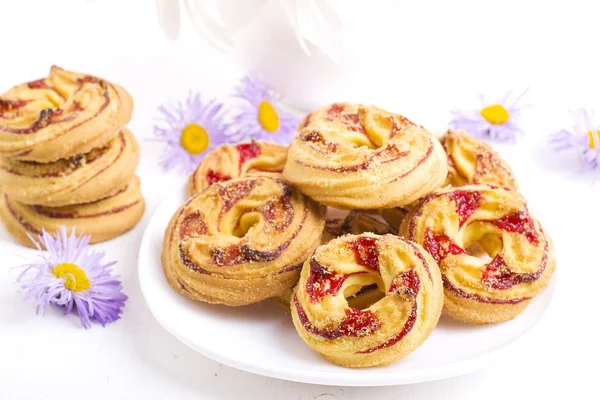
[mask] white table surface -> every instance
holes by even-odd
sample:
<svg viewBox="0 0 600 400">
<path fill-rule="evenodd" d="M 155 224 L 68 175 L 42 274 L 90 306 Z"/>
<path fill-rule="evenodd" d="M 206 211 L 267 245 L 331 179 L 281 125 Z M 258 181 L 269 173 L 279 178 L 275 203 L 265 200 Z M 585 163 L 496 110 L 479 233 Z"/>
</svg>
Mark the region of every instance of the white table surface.
<svg viewBox="0 0 600 400">
<path fill-rule="evenodd" d="M 438 15 L 433 1 L 423 1 L 419 12 L 432 18 L 428 31 L 411 39 L 428 44 L 440 39 L 457 46 L 446 49 L 439 63 L 440 73 L 449 84 L 421 89 L 417 74 L 403 88 L 412 98 L 410 109 L 398 110 L 437 130 L 442 128 L 448 117 L 448 109 L 471 96 L 483 86 L 531 85 L 528 101 L 533 106 L 525 125 L 528 136 L 516 146 L 502 146 L 499 151 L 520 168 L 515 171 L 520 181 L 528 183 L 523 191 L 556 243 L 558 262 L 558 286 L 552 305 L 543 320 L 511 348 L 506 362 L 481 372 L 436 382 L 405 386 L 374 388 L 349 388 L 307 385 L 256 376 L 224 366 L 191 351 L 161 328 L 146 308 L 137 281 L 137 249 L 150 216 L 176 179 L 174 175 L 163 172 L 156 163 L 162 146 L 143 140 L 150 137 L 156 107 L 165 101 L 182 98 L 190 88 L 223 98 L 242 71 L 226 56 L 207 47 L 185 26 L 180 43 L 168 43 L 156 26 L 153 1 L 72 1 L 8 1 L 0 3 L 0 92 L 19 82 L 44 76 L 51 64 L 102 76 L 124 85 L 134 95 L 135 111 L 130 127 L 141 143 L 142 158 L 138 169 L 148 210 L 136 229 L 117 239 L 97 246 L 115 260 L 129 298 L 122 320 L 103 329 L 97 325 L 87 331 L 79 327 L 78 320 L 53 311 L 43 317 L 35 317 L 33 304 L 25 302 L 14 281 L 18 271 L 9 269 L 34 252 L 18 245 L 0 228 L 0 399 L 165 399 L 415 399 L 488 399 L 561 397 L 598 399 L 598 280 L 600 276 L 598 241 L 600 183 L 591 187 L 589 178 L 577 177 L 572 169 L 542 147 L 547 133 L 568 119 L 567 108 L 584 104 L 600 110 L 597 47 L 597 24 L 590 1 L 551 2 L 538 10 L 533 1 L 522 1 L 518 8 L 510 1 L 488 5 L 501 8 L 487 19 L 469 16 L 469 6 L 458 0 L 456 15 Z M 490 57 L 489 51 L 479 52 L 484 46 L 498 46 L 498 57 Z M 496 20 L 493 15 L 516 16 L 509 21 Z M 461 27 L 453 40 L 451 25 Z M 453 93 L 458 81 L 463 92 Z"/>
</svg>

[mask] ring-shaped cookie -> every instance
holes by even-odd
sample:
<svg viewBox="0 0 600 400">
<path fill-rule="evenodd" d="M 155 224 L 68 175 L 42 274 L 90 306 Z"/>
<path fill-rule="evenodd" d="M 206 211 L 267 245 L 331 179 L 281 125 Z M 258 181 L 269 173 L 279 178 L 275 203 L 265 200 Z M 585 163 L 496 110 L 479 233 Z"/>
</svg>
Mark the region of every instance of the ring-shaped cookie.
<svg viewBox="0 0 600 400">
<path fill-rule="evenodd" d="M 92 150 L 89 153 L 67 159 L 45 164 L 34 163 L 0 158 L 0 186 L 6 194 L 14 200 L 24 204 L 41 205 L 52 207 L 93 202 L 113 195 L 122 190 L 133 178 L 139 159 L 139 150 L 135 137 L 125 128 L 119 136 L 114 139 L 106 146 Z"/>
<path fill-rule="evenodd" d="M 120 86 L 93 76 L 72 72 L 53 66 L 48 77 L 16 86 L 12 88 L 0 96 L 0 155 L 20 160 L 47 163 L 89 152 L 94 148 L 103 146 L 116 136 L 131 118 L 133 104 L 130 95 Z"/>
<path fill-rule="evenodd" d="M 403 222 L 400 231 L 401 235 L 420 244 L 438 261 L 442 274 L 445 295 L 444 310 L 450 315 L 460 320 L 475 324 L 505 321 L 513 318 L 525 309 L 531 299 L 541 292 L 548 284 L 555 267 L 555 261 L 552 243 L 537 220 L 533 219 L 522 196 L 516 192 L 503 188 L 484 185 L 466 185 L 442 189 L 427 196 L 414 208 Z M 490 256 L 486 259 L 469 254 L 468 249 L 474 245 L 483 249 Z"/>
<path fill-rule="evenodd" d="M 69 230 L 75 227 L 78 234 L 91 234 L 90 244 L 109 240 L 120 235 L 134 227 L 138 223 L 145 211 L 145 203 L 140 190 L 140 183 L 138 178 L 134 177 L 132 181 L 118 193 L 111 197 L 87 204 L 58 207 L 47 207 L 36 205 L 26 205 L 15 201 L 4 193 L 0 193 L 0 218 L 9 232 L 21 243 L 26 246 L 34 247 L 33 242 L 29 239 L 28 234 L 34 237 L 42 233 L 43 229 L 51 233 L 59 231 L 63 225 Z"/>
<path fill-rule="evenodd" d="M 288 152 L 288 157 L 283 173 L 285 179 L 296 185 L 308 196 L 324 204 L 341 209 L 379 209 L 406 205 L 441 186 L 447 176 L 447 159 L 441 144 L 424 128 L 399 115 L 390 113 L 377 107 L 343 103 L 338 103 L 317 110 L 306 116 Z"/>
<path fill-rule="evenodd" d="M 246 176 L 265 176 L 280 177 L 286 162 L 287 147 L 267 141 L 252 141 L 233 144 L 224 144 L 207 154 L 194 172 L 190 175 L 188 184 L 190 196 L 201 191 L 212 184 Z"/>
<path fill-rule="evenodd" d="M 469 135 L 466 132 L 449 129 L 440 139 L 443 146 L 448 157 L 448 173 L 446 184 L 454 186 L 469 184 L 489 184 L 508 188 L 514 190 L 518 190 L 518 186 L 513 173 L 509 165 L 494 149 L 484 142 Z"/>
<path fill-rule="evenodd" d="M 364 367 L 388 365 L 408 355 L 424 342 L 437 324 L 442 310 L 443 292 L 439 269 L 432 257 L 418 245 L 396 236 L 366 233 L 361 235 L 345 235 L 319 247 L 304 265 L 299 282 L 294 291 L 291 308 L 294 325 L 298 333 L 309 347 L 333 363 L 348 367 Z M 349 307 L 346 297 L 356 292 L 362 287 L 376 283 L 385 296 L 364 310 Z"/>
<path fill-rule="evenodd" d="M 233 306 L 245 305 L 280 295 L 297 282 L 302 264 L 319 244 L 325 221 L 325 207 L 311 200 L 283 180 L 266 177 L 247 177 L 214 184 L 192 197 L 174 215 L 165 233 L 162 257 L 163 268 L 170 285 L 181 294 L 196 300 Z"/>
</svg>

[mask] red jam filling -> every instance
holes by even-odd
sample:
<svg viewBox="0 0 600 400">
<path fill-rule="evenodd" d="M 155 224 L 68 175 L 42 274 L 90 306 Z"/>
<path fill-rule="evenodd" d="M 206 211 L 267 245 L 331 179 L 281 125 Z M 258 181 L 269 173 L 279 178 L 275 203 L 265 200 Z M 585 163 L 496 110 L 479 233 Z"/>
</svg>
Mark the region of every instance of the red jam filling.
<svg viewBox="0 0 600 400">
<path fill-rule="evenodd" d="M 24 106 L 30 102 L 30 100 L 10 100 L 0 99 L 0 116 L 1 116 L 5 113 L 18 109 Z"/>
<path fill-rule="evenodd" d="M 425 234 L 423 246 L 426 251 L 430 253 L 435 260 L 439 263 L 449 254 L 459 255 L 460 254 L 467 254 L 466 250 L 457 245 L 451 238 L 444 234 L 438 233 L 434 233 L 431 229 L 427 228 Z"/>
<path fill-rule="evenodd" d="M 523 234 L 531 244 L 536 245 L 539 243 L 539 237 L 533 220 L 527 211 L 520 211 L 506 216 L 491 222 L 499 228 L 507 232 Z"/>
<path fill-rule="evenodd" d="M 328 339 L 335 339 L 341 336 L 360 337 L 368 335 L 377 330 L 381 327 L 381 323 L 377 318 L 374 313 L 368 310 L 359 310 L 355 308 L 349 308 L 345 310 L 346 315 L 337 328 L 333 329 L 326 329 L 314 327 L 308 318 L 304 310 L 301 306 L 296 295 L 294 295 L 294 304 L 296 308 L 299 319 L 304 329 L 312 334 Z"/>
<path fill-rule="evenodd" d="M 227 212 L 241 199 L 245 197 L 250 194 L 256 185 L 257 181 L 255 180 L 249 180 L 247 181 L 243 181 L 231 183 L 221 188 L 219 194 L 222 200 L 222 204 L 221 215 Z"/>
<path fill-rule="evenodd" d="M 408 155 L 410 153 L 407 151 L 400 151 L 397 146 L 390 144 L 382 150 L 376 153 L 374 157 L 375 158 L 382 163 L 387 163 L 395 161 L 399 159 Z"/>
<path fill-rule="evenodd" d="M 359 115 L 356 113 L 347 113 L 349 114 L 344 114 L 342 118 L 345 125 L 348 130 L 365 134 L 364 128 L 360 123 Z"/>
<path fill-rule="evenodd" d="M 331 105 L 331 106 L 327 111 L 327 118 L 330 122 L 331 121 L 339 117 L 344 108 L 345 107 L 341 104 L 336 104 L 338 103 Z"/>
<path fill-rule="evenodd" d="M 184 239 L 189 237 L 203 235 L 207 233 L 207 227 L 203 219 L 203 215 L 198 211 L 194 212 L 186 215 L 181 223 L 179 230 L 180 239 Z"/>
<path fill-rule="evenodd" d="M 448 197 L 453 200 L 456 204 L 458 217 L 459 217 L 459 226 L 462 226 L 471 216 L 475 212 L 478 207 L 478 204 L 481 197 L 481 193 L 477 191 L 458 190 L 447 194 Z"/>
<path fill-rule="evenodd" d="M 317 302 L 324 297 L 328 295 L 335 296 L 338 292 L 349 275 L 338 273 L 321 264 L 313 258 L 310 259 L 310 273 L 307 279 L 306 286 L 306 292 L 312 302 Z"/>
<path fill-rule="evenodd" d="M 442 276 L 443 284 L 445 289 L 453 292 L 457 295 L 464 298 L 482 303 L 489 304 L 517 304 L 524 301 L 531 299 L 526 297 L 507 299 L 498 299 L 483 297 L 476 295 L 467 293 L 455 286 L 443 275 Z"/>
<path fill-rule="evenodd" d="M 403 272 L 396 277 L 393 282 L 389 290 L 390 293 L 398 291 L 401 288 L 405 288 L 412 296 L 416 297 L 420 289 L 420 280 L 414 268 L 414 267 L 408 271 Z"/>
<path fill-rule="evenodd" d="M 44 79 L 40 79 L 38 80 L 32 81 L 28 83 L 28 87 L 32 89 L 50 89 L 50 86 L 46 83 Z"/>
<path fill-rule="evenodd" d="M 482 276 L 481 283 L 495 290 L 506 290 L 518 284 L 532 282 L 538 279 L 541 275 L 545 268 L 545 262 L 539 270 L 533 273 L 517 273 L 508 269 L 502 257 L 498 254 L 494 258 L 487 266 Z"/>
<path fill-rule="evenodd" d="M 206 180 L 209 185 L 230 180 L 231 178 L 230 176 L 222 174 L 220 172 L 209 169 L 209 170 L 206 175 Z"/>
<path fill-rule="evenodd" d="M 294 215 L 294 210 L 290 201 L 292 190 L 290 186 L 286 184 L 284 187 L 284 193 L 280 198 L 274 201 L 271 201 L 263 205 L 259 210 L 267 222 L 273 226 L 278 231 L 283 231 L 292 223 Z"/>
<path fill-rule="evenodd" d="M 417 315 L 417 304 L 415 301 L 407 320 L 402 329 L 399 333 L 393 336 L 388 340 L 380 345 L 363 351 L 358 352 L 358 354 L 365 354 L 372 353 L 379 350 L 392 346 L 404 338 L 412 329 L 415 323 Z"/>
<path fill-rule="evenodd" d="M 317 130 L 313 130 L 309 132 L 305 132 L 300 135 L 300 139 L 306 142 L 314 143 L 318 145 L 323 148 L 327 152 L 335 152 L 337 149 L 337 144 L 327 141 L 324 138 Z"/>
<path fill-rule="evenodd" d="M 356 263 L 374 271 L 379 271 L 379 253 L 376 246 L 377 238 L 366 236 L 364 236 L 348 243 L 354 253 Z"/>
<path fill-rule="evenodd" d="M 245 143 L 236 145 L 236 148 L 239 154 L 239 159 L 240 171 L 241 173 L 242 165 L 250 160 L 258 157 L 261 153 L 260 147 L 253 140 L 251 143 Z"/>
</svg>

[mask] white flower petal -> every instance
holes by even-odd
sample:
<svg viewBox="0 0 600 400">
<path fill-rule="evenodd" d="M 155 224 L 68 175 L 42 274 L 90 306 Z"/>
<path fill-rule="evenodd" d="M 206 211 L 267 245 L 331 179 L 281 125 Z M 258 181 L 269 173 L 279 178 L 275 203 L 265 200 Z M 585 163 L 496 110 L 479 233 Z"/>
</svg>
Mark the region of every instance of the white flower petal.
<svg viewBox="0 0 600 400">
<path fill-rule="evenodd" d="M 178 39 L 180 26 L 180 21 L 179 0 L 156 0 L 155 3 L 159 25 L 167 37 L 172 40 Z"/>
<path fill-rule="evenodd" d="M 248 24 L 248 23 L 254 19 L 269 0 L 246 0 L 242 1 L 236 0 L 218 0 L 215 5 L 217 11 L 222 21 L 224 28 L 231 33 L 244 29 Z"/>
<path fill-rule="evenodd" d="M 226 29 L 224 27 L 221 22 L 217 21 L 210 12 L 208 7 L 208 3 L 202 0 L 183 0 L 191 20 L 197 32 L 204 36 L 212 46 L 221 51 L 228 52 L 232 49 L 233 44 Z"/>
</svg>

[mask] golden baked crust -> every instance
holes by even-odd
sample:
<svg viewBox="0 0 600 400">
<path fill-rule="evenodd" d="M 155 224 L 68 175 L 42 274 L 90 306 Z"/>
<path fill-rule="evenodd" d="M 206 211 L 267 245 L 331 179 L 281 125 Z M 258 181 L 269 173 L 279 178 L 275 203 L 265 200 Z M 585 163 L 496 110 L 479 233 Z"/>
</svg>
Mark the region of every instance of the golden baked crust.
<svg viewBox="0 0 600 400">
<path fill-rule="evenodd" d="M 264 141 L 251 141 L 234 144 L 224 144 L 207 154 L 198 167 L 190 177 L 188 184 L 190 195 L 197 193 L 214 183 L 222 182 L 245 176 L 264 176 L 281 177 L 287 154 L 287 147 L 275 143 Z"/>
<path fill-rule="evenodd" d="M 111 196 L 122 190 L 133 178 L 139 159 L 139 149 L 134 136 L 125 128 L 120 134 L 104 147 L 95 149 L 85 154 L 51 163 L 43 164 L 0 158 L 0 188 L 13 200 L 24 204 L 41 205 L 55 207 L 67 205 L 88 203 Z"/>
<path fill-rule="evenodd" d="M 313 111 L 303 120 L 290 148 L 283 174 L 286 179 L 297 186 L 308 196 L 324 204 L 341 209 L 379 209 L 406 205 L 441 186 L 447 174 L 447 159 L 441 144 L 424 128 L 399 115 L 390 113 L 377 107 L 345 103 L 339 103 Z"/>
<path fill-rule="evenodd" d="M 366 367 L 388 365 L 408 355 L 424 342 L 436 326 L 442 310 L 443 292 L 440 271 L 432 257 L 418 245 L 393 235 L 381 236 L 369 233 L 359 235 L 345 235 L 319 247 L 304 265 L 299 282 L 294 291 L 291 308 L 293 321 L 298 333 L 308 346 L 333 363 L 347 367 Z M 350 308 L 346 299 L 364 286 L 376 283 L 385 296 L 365 309 Z"/>
<path fill-rule="evenodd" d="M 282 180 L 266 177 L 247 177 L 214 184 L 192 197 L 174 215 L 165 233 L 162 257 L 163 269 L 170 285 L 181 294 L 195 300 L 232 306 L 246 305 L 279 295 L 296 283 L 301 265 L 319 244 L 325 221 L 325 209 Z"/>
<path fill-rule="evenodd" d="M 120 192 L 111 197 L 91 203 L 53 208 L 33 205 L 25 205 L 14 200 L 4 193 L 0 193 L 0 219 L 4 224 L 7 230 L 21 243 L 26 246 L 34 247 L 32 242 L 27 235 L 37 236 L 42 233 L 42 228 L 51 233 L 60 230 L 63 225 L 70 231 L 74 226 L 79 234 L 91 234 L 90 243 L 102 242 L 118 236 L 134 227 L 144 214 L 145 203 L 140 191 L 140 183 L 138 178 L 134 177 Z"/>
<path fill-rule="evenodd" d="M 438 261 L 442 274 L 445 295 L 444 310 L 450 315 L 460 320 L 475 324 L 505 321 L 513 318 L 526 308 L 528 302 L 547 286 L 555 268 L 555 261 L 552 243 L 537 220 L 533 219 L 522 196 L 508 189 L 489 185 L 466 185 L 441 189 L 427 196 L 414 208 L 403 222 L 400 231 L 403 236 L 420 244 Z M 473 245 L 489 254 L 488 260 L 469 254 L 468 250 Z"/>
<path fill-rule="evenodd" d="M 448 173 L 446 184 L 456 186 L 466 184 L 490 184 L 505 187 L 514 190 L 518 190 L 518 186 L 510 166 L 499 155 L 494 149 L 484 142 L 469 135 L 463 131 L 457 131 L 449 129 L 440 140 L 448 156 Z"/>
<path fill-rule="evenodd" d="M 122 87 L 99 78 L 88 75 L 72 72 L 53 66 L 48 77 L 16 86 L 12 88 L 0 96 L 0 156 L 21 160 L 47 163 L 89 152 L 94 148 L 102 147 L 115 137 L 131 118 L 133 107 L 132 98 Z"/>
</svg>

